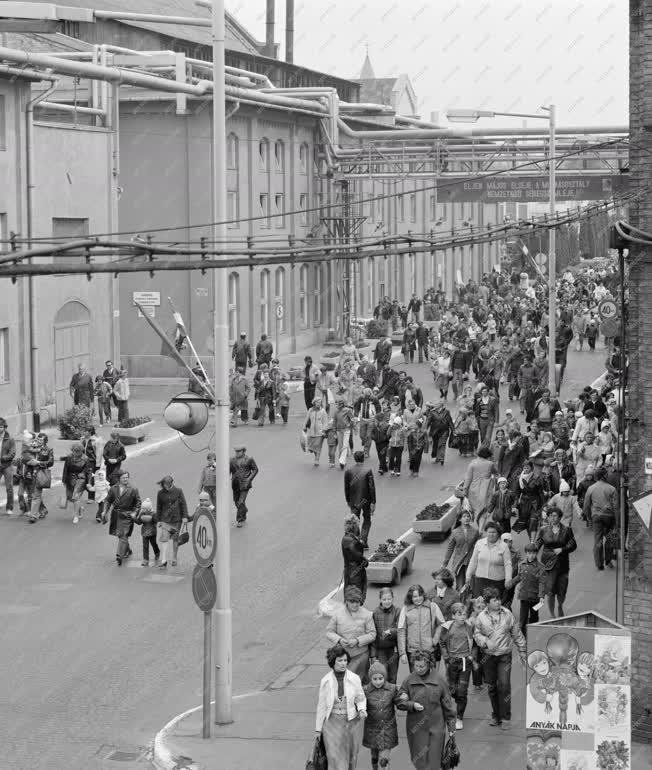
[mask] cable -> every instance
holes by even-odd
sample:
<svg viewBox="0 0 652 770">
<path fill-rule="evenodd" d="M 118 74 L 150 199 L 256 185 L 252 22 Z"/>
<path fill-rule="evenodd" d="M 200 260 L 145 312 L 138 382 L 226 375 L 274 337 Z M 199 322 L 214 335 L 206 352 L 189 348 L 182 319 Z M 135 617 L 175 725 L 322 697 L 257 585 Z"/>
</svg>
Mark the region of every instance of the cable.
<svg viewBox="0 0 652 770">
<path fill-rule="evenodd" d="M 267 221 L 281 217 L 307 214 L 313 212 L 318 212 L 342 207 L 342 201 L 337 203 L 325 204 L 316 207 L 243 218 L 191 225 L 190 224 L 136 231 L 132 230 L 113 233 L 93 233 L 88 235 L 89 238 L 112 237 L 119 235 L 132 235 L 145 232 L 150 233 L 170 232 L 177 230 L 187 230 L 212 227 L 216 225 L 261 221 Z M 471 181 L 500 176 L 525 168 L 538 165 L 546 161 L 540 160 L 525 162 L 510 169 L 501 170 L 472 176 L 465 176 L 464 181 Z M 351 206 L 358 206 L 365 203 L 397 198 L 405 193 L 394 193 L 351 201 Z M 418 192 L 424 193 L 433 190 L 445 189 L 457 185 L 459 181 L 449 181 L 421 188 Z M 553 161 L 559 161 L 586 152 L 585 147 L 554 156 Z M 592 150 L 601 147 L 606 147 L 622 142 L 621 138 L 603 142 L 592 146 Z M 42 239 L 32 237 L 31 242 L 40 242 Z M 48 236 L 46 242 L 53 242 L 53 238 Z M 54 240 L 65 240 L 65 235 L 60 238 Z"/>
</svg>

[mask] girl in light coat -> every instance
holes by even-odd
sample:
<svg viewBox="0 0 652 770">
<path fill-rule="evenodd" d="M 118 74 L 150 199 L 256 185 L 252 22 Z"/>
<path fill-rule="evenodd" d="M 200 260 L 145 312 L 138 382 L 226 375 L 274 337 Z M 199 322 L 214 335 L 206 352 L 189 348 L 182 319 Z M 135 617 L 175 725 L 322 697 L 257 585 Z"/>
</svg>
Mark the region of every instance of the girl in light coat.
<svg viewBox="0 0 652 770">
<path fill-rule="evenodd" d="M 306 446 L 306 450 L 314 455 L 314 465 L 318 466 L 325 434 L 328 428 L 329 420 L 327 412 L 322 408 L 322 399 L 319 397 L 315 397 L 311 408 L 308 413 L 304 427 Z"/>
</svg>

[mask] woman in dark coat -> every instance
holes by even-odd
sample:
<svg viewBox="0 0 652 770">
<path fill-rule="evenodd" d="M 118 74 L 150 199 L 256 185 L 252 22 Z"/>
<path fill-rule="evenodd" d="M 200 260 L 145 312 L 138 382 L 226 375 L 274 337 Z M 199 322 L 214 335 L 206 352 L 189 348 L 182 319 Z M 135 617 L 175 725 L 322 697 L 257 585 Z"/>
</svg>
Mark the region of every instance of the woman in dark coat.
<svg viewBox="0 0 652 770">
<path fill-rule="evenodd" d="M 132 555 L 129 539 L 133 531 L 134 523 L 140 513 L 141 501 L 138 489 L 130 485 L 130 474 L 124 470 L 120 475 L 118 483 L 110 488 L 106 502 L 109 519 L 109 534 L 118 538 L 118 545 L 116 555 L 116 563 L 121 566 L 124 559 Z"/>
<path fill-rule="evenodd" d="M 406 730 L 412 763 L 416 770 L 440 770 L 442 755 L 446 737 L 446 726 L 451 735 L 455 733 L 456 707 L 445 681 L 433 668 L 430 656 L 426 653 L 417 652 L 412 656 L 413 671 L 404 681 L 400 689 L 400 700 L 398 708 L 407 711 Z"/>
<path fill-rule="evenodd" d="M 121 466 L 126 458 L 126 451 L 124 445 L 121 443 L 118 432 L 111 432 L 110 439 L 106 443 L 103 450 L 103 456 L 106 466 L 106 476 L 110 484 L 114 485 L 118 483 L 121 473 Z"/>
<path fill-rule="evenodd" d="M 518 516 L 512 530 L 518 533 L 525 531 L 529 533 L 537 533 L 540 512 L 544 502 L 543 485 L 540 477 L 534 474 L 533 464 L 528 461 L 524 465 L 521 473 L 517 481 L 517 500 Z"/>
<path fill-rule="evenodd" d="M 516 501 L 515 495 L 508 487 L 508 480 L 504 477 L 498 478 L 498 488 L 493 494 L 487 507 L 487 513 L 489 520 L 493 520 L 498 526 L 500 531 L 499 534 L 509 533 L 511 530 L 511 519 L 514 513 Z"/>
<path fill-rule="evenodd" d="M 518 480 L 524 464 L 527 460 L 529 455 L 529 442 L 521 434 L 516 431 L 512 431 L 509 435 L 509 442 L 499 450 L 498 469 L 499 475 L 507 479 L 510 490 L 516 495 L 518 495 Z"/>
<path fill-rule="evenodd" d="M 345 592 L 348 586 L 355 586 L 362 592 L 362 605 L 366 601 L 367 585 L 366 569 L 368 562 L 364 555 L 364 545 L 360 537 L 360 531 L 358 521 L 354 515 L 345 520 L 344 535 L 341 542 L 341 546 L 344 563 L 343 579 Z"/>
<path fill-rule="evenodd" d="M 546 593 L 548 605 L 551 616 L 555 618 L 555 598 L 558 605 L 558 617 L 562 617 L 564 613 L 563 605 L 566 595 L 568 586 L 570 565 L 569 554 L 576 550 L 577 546 L 572 529 L 561 524 L 561 510 L 553 507 L 549 512 L 547 524 L 539 530 L 535 542 L 538 549 L 542 549 L 541 554 L 541 561 L 546 571 Z"/>
<path fill-rule="evenodd" d="M 435 463 L 439 463 L 443 466 L 445 461 L 446 449 L 449 436 L 454 430 L 453 422 L 450 412 L 444 403 L 442 401 L 427 412 L 427 426 L 432 442 L 431 456 Z"/>
<path fill-rule="evenodd" d="M 84 455 L 82 446 L 78 443 L 71 446 L 71 453 L 65 458 L 62 475 L 62 480 L 66 493 L 66 508 L 69 501 L 73 502 L 73 523 L 77 524 L 83 515 L 82 496 L 91 480 L 92 469 L 89 461 Z"/>
</svg>

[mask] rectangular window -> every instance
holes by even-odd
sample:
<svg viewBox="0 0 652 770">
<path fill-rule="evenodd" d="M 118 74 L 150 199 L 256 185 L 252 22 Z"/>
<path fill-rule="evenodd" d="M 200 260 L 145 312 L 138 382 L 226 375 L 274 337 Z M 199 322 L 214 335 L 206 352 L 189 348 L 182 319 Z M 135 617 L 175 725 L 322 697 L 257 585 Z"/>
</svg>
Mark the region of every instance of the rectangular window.
<svg viewBox="0 0 652 770">
<path fill-rule="evenodd" d="M 308 216 L 307 212 L 308 204 L 308 197 L 306 193 L 300 194 L 299 198 L 300 220 L 300 224 L 304 225 L 308 225 Z"/>
<path fill-rule="evenodd" d="M 229 220 L 228 229 L 237 229 L 239 226 L 239 208 L 238 193 L 235 191 L 227 191 L 227 219 Z"/>
<path fill-rule="evenodd" d="M 52 231 L 54 237 L 58 243 L 85 238 L 89 232 L 89 222 L 88 218 L 52 218 Z M 66 256 L 57 256 L 53 258 L 54 262 L 62 264 L 77 263 L 85 259 L 83 250 L 76 250 L 67 252 Z"/>
<path fill-rule="evenodd" d="M 9 355 L 9 330 L 6 326 L 5 328 L 0 329 L 0 384 L 7 384 L 10 380 Z"/>
<path fill-rule="evenodd" d="M 262 170 L 268 170 L 268 164 L 269 144 L 266 139 L 259 142 L 259 168 Z"/>
<path fill-rule="evenodd" d="M 444 221 L 447 219 L 447 203 L 438 203 L 437 206 L 438 215 L 436 219 Z"/>
<path fill-rule="evenodd" d="M 0 151 L 6 150 L 6 100 L 4 95 L 0 95 Z"/>
<path fill-rule="evenodd" d="M 437 220 L 437 216 L 436 197 L 435 195 L 430 195 L 429 200 L 429 217 L 431 221 Z"/>
<path fill-rule="evenodd" d="M 269 217 L 270 217 L 269 196 L 268 194 L 260 194 L 259 199 L 260 215 L 266 218 L 261 222 L 261 227 L 266 228 L 270 226 Z"/>
<path fill-rule="evenodd" d="M 238 169 L 238 137 L 234 134 L 230 134 L 227 138 L 227 169 Z"/>
<path fill-rule="evenodd" d="M 416 193 L 412 193 L 409 198 L 410 210 L 410 222 L 416 222 L 417 214 L 417 198 Z"/>
<path fill-rule="evenodd" d="M 284 194 L 275 194 L 275 226 L 278 228 L 284 228 L 285 224 L 285 211 Z"/>
<path fill-rule="evenodd" d="M 307 174 L 308 158 L 308 145 L 302 143 L 299 148 L 299 152 L 300 170 L 302 174 Z"/>
<path fill-rule="evenodd" d="M 400 194 L 398 197 L 399 217 L 399 221 L 404 222 L 405 220 L 405 198 L 404 194 Z"/>
</svg>

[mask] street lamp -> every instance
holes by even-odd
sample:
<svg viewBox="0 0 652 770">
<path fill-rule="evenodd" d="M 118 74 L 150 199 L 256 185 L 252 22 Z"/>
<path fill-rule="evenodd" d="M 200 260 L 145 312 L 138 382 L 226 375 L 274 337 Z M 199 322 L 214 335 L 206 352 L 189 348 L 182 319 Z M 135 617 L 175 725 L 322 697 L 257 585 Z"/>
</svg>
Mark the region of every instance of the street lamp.
<svg viewBox="0 0 652 770">
<path fill-rule="evenodd" d="M 555 131 L 555 105 L 540 107 L 548 114 L 534 114 L 499 112 L 486 110 L 472 110 L 466 109 L 448 110 L 446 114 L 447 118 L 450 122 L 475 123 L 481 118 L 493 118 L 499 116 L 549 120 L 549 182 L 550 216 L 554 219 L 556 206 Z M 552 226 L 549 232 L 549 253 L 548 257 L 549 267 L 548 279 L 549 297 L 548 313 L 549 317 L 549 386 L 551 393 L 555 393 L 557 389 L 556 378 L 556 253 L 555 230 Z"/>
</svg>

